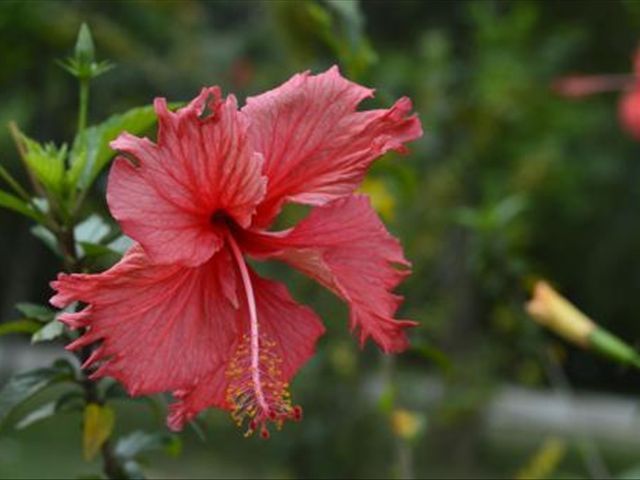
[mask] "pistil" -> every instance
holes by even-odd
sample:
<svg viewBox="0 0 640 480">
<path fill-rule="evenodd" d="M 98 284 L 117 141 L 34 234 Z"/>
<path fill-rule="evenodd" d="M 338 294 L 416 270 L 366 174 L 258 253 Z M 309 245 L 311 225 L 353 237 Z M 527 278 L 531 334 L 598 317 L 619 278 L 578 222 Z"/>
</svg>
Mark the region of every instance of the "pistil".
<svg viewBox="0 0 640 480">
<path fill-rule="evenodd" d="M 259 362 L 260 358 L 260 333 L 254 292 L 249 273 L 246 263 L 238 246 L 232 235 L 228 234 L 228 241 L 240 272 L 246 296 L 250 320 L 250 353 L 251 377 L 256 398 L 259 405 L 268 416 L 269 414 L 269 406 L 265 399 L 265 396 L 262 387 L 260 366 Z"/>
</svg>

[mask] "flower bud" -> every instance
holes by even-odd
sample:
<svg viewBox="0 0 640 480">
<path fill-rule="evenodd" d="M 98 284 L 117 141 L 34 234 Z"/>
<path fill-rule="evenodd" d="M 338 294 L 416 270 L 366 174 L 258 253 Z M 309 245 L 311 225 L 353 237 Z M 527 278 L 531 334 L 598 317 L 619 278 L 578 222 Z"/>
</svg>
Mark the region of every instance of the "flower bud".
<svg viewBox="0 0 640 480">
<path fill-rule="evenodd" d="M 526 306 L 527 311 L 535 321 L 572 343 L 597 352 L 602 355 L 614 360 L 621 364 L 634 366 L 640 369 L 640 356 L 635 349 L 605 329 L 596 324 L 544 281 L 535 284 L 533 298 Z"/>
<path fill-rule="evenodd" d="M 95 58 L 95 48 L 90 30 L 86 23 L 83 23 L 80 28 L 75 47 L 75 56 L 77 61 L 83 64 L 90 64 L 94 62 Z"/>
<path fill-rule="evenodd" d="M 547 282 L 541 281 L 534 286 L 533 298 L 525 307 L 534 320 L 572 343 L 577 344 L 585 348 L 589 346 L 589 336 L 596 327 L 593 321 L 586 316 L 557 292 Z"/>
</svg>

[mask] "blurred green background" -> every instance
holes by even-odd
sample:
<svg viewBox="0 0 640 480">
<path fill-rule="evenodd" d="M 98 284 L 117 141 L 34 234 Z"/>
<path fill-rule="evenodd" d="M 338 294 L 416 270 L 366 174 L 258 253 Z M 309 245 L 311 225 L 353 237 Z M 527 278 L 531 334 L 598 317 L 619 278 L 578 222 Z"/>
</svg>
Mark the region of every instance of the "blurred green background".
<svg viewBox="0 0 640 480">
<path fill-rule="evenodd" d="M 317 308 L 329 327 L 317 354 L 294 381 L 293 396 L 306 409 L 304 422 L 288 425 L 266 443 L 258 438 L 244 439 L 223 411 L 204 413 L 204 439 L 187 429 L 181 456 L 150 455 L 144 471 L 152 478 L 266 477 L 289 478 L 487 477 L 544 476 L 586 478 L 602 474 L 631 476 L 640 459 L 640 441 L 629 435 L 616 437 L 614 413 L 630 405 L 629 418 L 636 422 L 635 404 L 640 397 L 640 376 L 584 352 L 562 345 L 530 321 L 523 310 L 533 279 L 546 277 L 593 318 L 632 343 L 640 338 L 637 301 L 640 284 L 640 146 L 623 133 L 617 122 L 617 93 L 607 94 L 575 102 L 554 95 L 549 86 L 555 78 L 573 72 L 629 72 L 640 29 L 640 2 L 631 0 L 546 2 L 508 1 L 193 1 L 0 1 L 0 161 L 21 179 L 19 160 L 5 124 L 13 119 L 34 139 L 64 142 L 73 136 L 76 119 L 76 82 L 53 62 L 71 52 L 80 23 L 90 24 L 100 59 L 114 60 L 117 68 L 95 81 L 92 88 L 90 122 L 164 96 L 171 101 L 189 100 L 205 85 L 218 84 L 241 99 L 275 86 L 301 70 L 321 71 L 337 63 L 349 78 L 376 88 L 378 97 L 368 105 L 388 106 L 401 95 L 411 96 L 426 133 L 407 156 L 388 155 L 376 164 L 365 186 L 392 232 L 401 239 L 415 272 L 399 289 L 407 297 L 400 316 L 420 321 L 407 354 L 388 358 L 369 345 L 361 352 L 346 330 L 347 308 L 308 280 L 274 266 L 278 276 L 287 280 L 296 298 Z M 80 453 L 80 415 L 68 412 L 20 431 L 0 429 L 0 478 L 74 477 L 95 473 L 100 466 L 83 463 Z M 25 300 L 41 302 L 50 295 L 48 282 L 59 270 L 59 262 L 30 232 L 27 220 L 0 210 L 0 321 L 15 317 L 14 303 Z M 61 345 L 31 347 L 17 336 L 0 338 L 0 378 L 61 351 Z M 117 430 L 156 426 L 164 420 L 140 403 L 117 402 Z M 601 417 L 585 414 L 585 428 L 561 428 L 575 401 L 591 402 Z M 106 212 L 103 178 L 97 185 L 86 211 Z M 526 413 L 532 397 L 544 408 L 531 407 L 529 423 L 508 408 L 514 403 Z M 562 402 L 557 422 L 553 402 Z"/>
</svg>

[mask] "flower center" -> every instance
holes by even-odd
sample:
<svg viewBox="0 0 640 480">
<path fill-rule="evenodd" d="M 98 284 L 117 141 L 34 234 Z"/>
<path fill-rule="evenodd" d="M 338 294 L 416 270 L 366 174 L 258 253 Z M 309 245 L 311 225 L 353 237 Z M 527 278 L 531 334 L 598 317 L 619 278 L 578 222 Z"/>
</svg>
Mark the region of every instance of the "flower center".
<svg viewBox="0 0 640 480">
<path fill-rule="evenodd" d="M 300 420 L 302 413 L 300 406 L 292 406 L 287 382 L 283 381 L 281 366 L 282 359 L 277 350 L 277 344 L 260 331 L 255 298 L 250 274 L 241 252 L 233 236 L 228 233 L 227 238 L 240 272 L 246 296 L 250 323 L 249 333 L 244 335 L 229 363 L 226 373 L 229 382 L 226 394 L 226 400 L 232 408 L 232 417 L 239 426 L 248 420 L 246 436 L 250 435 L 259 428 L 262 438 L 269 438 L 269 432 L 265 424 L 269 421 L 274 422 L 279 430 L 286 419 Z"/>
<path fill-rule="evenodd" d="M 215 226 L 225 226 L 230 224 L 233 220 L 224 209 L 216 209 L 210 216 L 210 223 Z"/>
</svg>

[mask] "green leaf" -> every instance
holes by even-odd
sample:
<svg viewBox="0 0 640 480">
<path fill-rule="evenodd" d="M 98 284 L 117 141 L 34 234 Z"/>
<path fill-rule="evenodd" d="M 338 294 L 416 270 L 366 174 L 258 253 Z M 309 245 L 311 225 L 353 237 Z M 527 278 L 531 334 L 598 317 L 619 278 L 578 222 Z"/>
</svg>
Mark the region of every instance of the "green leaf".
<svg viewBox="0 0 640 480">
<path fill-rule="evenodd" d="M 44 341 L 49 341 L 54 339 L 60 336 L 64 331 L 64 326 L 61 322 L 55 319 L 48 323 L 43 327 L 32 335 L 31 340 L 31 344 L 36 343 Z"/>
<path fill-rule="evenodd" d="M 51 417 L 60 412 L 81 411 L 84 404 L 84 394 L 78 391 L 71 391 L 63 394 L 58 399 L 42 405 L 29 413 L 16 423 L 15 428 L 19 430 L 26 428 L 40 421 Z"/>
<path fill-rule="evenodd" d="M 42 322 L 47 322 L 51 321 L 55 317 L 56 313 L 55 311 L 45 306 L 37 304 L 25 302 L 22 302 L 15 305 L 16 309 L 30 319 L 34 319 L 38 320 Z"/>
<path fill-rule="evenodd" d="M 83 453 L 85 460 L 89 461 L 93 459 L 103 445 L 108 439 L 112 433 L 115 421 L 115 413 L 110 407 L 92 403 L 85 406 L 84 417 L 83 442 Z"/>
<path fill-rule="evenodd" d="M 14 211 L 34 220 L 39 223 L 44 220 L 42 215 L 34 209 L 25 201 L 7 192 L 0 190 L 0 206 Z"/>
<path fill-rule="evenodd" d="M 21 430 L 33 424 L 50 417 L 56 414 L 56 402 L 52 401 L 41 406 L 28 414 L 16 423 L 15 427 L 17 430 Z"/>
<path fill-rule="evenodd" d="M 116 138 L 121 132 L 126 131 L 132 134 L 140 134 L 151 128 L 156 121 L 156 115 L 152 105 L 133 109 L 123 114 L 115 115 L 98 125 L 88 128 L 76 138 L 71 151 L 71 167 L 68 172 L 67 181 L 68 187 L 83 190 L 87 190 L 115 153 L 109 146 L 110 142 Z"/>
<path fill-rule="evenodd" d="M 122 235 L 117 238 L 108 244 L 108 246 L 111 250 L 116 252 L 121 255 L 122 255 L 132 246 L 134 242 L 129 236 Z"/>
<path fill-rule="evenodd" d="M 52 367 L 39 368 L 12 376 L 0 392 L 0 426 L 4 422 L 9 415 L 15 408 L 34 395 L 55 384 L 73 380 L 74 376 L 73 369 L 70 369 L 67 361 L 55 362 Z"/>
<path fill-rule="evenodd" d="M 178 456 L 181 452 L 181 442 L 178 436 L 162 432 L 152 434 L 141 431 L 136 431 L 120 439 L 115 448 L 115 454 L 122 459 L 133 459 L 143 452 L 158 450 L 162 450 L 172 456 Z"/>
<path fill-rule="evenodd" d="M 77 411 L 79 412 L 83 410 L 85 401 L 84 393 L 77 391 L 72 391 L 64 394 L 59 397 L 56 402 L 56 412 L 68 412 Z"/>
<path fill-rule="evenodd" d="M 65 164 L 67 156 L 67 144 L 57 147 L 52 143 L 42 144 L 28 137 L 15 126 L 15 133 L 24 150 L 24 161 L 31 172 L 47 191 L 56 195 L 57 197 L 62 198 L 64 194 L 65 184 Z"/>
<path fill-rule="evenodd" d="M 97 244 L 101 242 L 106 236 L 108 236 L 111 230 L 111 226 L 103 218 L 96 214 L 92 214 L 86 219 L 75 227 L 74 232 L 76 241 Z"/>
<path fill-rule="evenodd" d="M 79 254 L 81 258 L 85 256 L 98 256 L 110 253 L 117 253 L 112 251 L 107 247 L 99 243 L 111 233 L 111 226 L 103 218 L 96 214 L 92 214 L 74 229 L 74 233 L 76 241 L 80 246 L 80 250 Z"/>
<path fill-rule="evenodd" d="M 120 254 L 107 246 L 103 245 L 86 242 L 79 242 L 82 252 L 82 257 L 97 257 L 105 255 L 114 255 L 119 256 Z"/>
<path fill-rule="evenodd" d="M 129 460 L 123 463 L 123 469 L 124 473 L 127 479 L 132 480 L 143 480 L 146 478 L 142 470 L 140 465 L 134 460 Z"/>
<path fill-rule="evenodd" d="M 42 327 L 41 323 L 31 319 L 26 318 L 2 323 L 0 323 L 0 336 L 13 333 L 25 333 L 32 334 Z"/>
<path fill-rule="evenodd" d="M 63 255 L 59 247 L 58 242 L 54 234 L 48 229 L 42 225 L 37 225 L 30 228 L 31 233 L 37 238 L 41 240 L 55 255 L 62 258 Z"/>
</svg>

